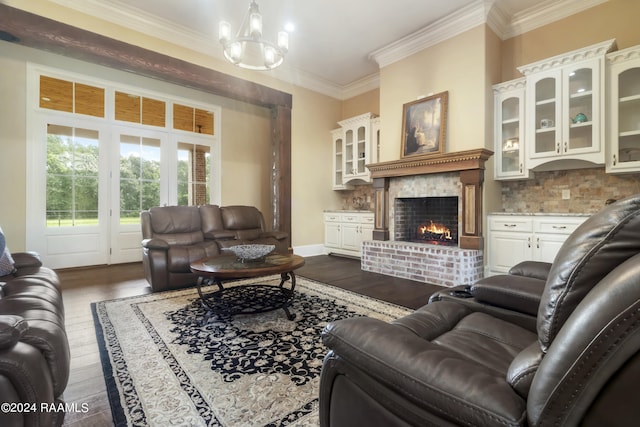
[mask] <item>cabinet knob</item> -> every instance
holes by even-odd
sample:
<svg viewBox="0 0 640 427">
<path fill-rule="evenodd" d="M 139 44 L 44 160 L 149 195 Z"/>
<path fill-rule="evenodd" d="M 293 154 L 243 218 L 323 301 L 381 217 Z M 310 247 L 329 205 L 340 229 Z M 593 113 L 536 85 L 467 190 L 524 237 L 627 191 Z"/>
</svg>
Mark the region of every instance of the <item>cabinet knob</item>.
<svg viewBox="0 0 640 427">
<path fill-rule="evenodd" d="M 536 243 L 536 248 L 538 248 L 539 250 L 540 246 L 540 238 L 537 238 Z"/>
<path fill-rule="evenodd" d="M 523 173 L 523 165 L 524 164 L 520 163 L 520 173 Z"/>
<path fill-rule="evenodd" d="M 527 240 L 528 249 L 529 248 L 531 248 L 531 240 L 530 236 Z"/>
<path fill-rule="evenodd" d="M 613 156 L 613 165 L 615 166 L 617 163 L 617 158 L 615 153 Z"/>
<path fill-rule="evenodd" d="M 560 143 L 558 142 L 556 146 L 557 155 L 558 154 L 560 154 Z"/>
<path fill-rule="evenodd" d="M 565 140 L 564 145 L 564 152 L 566 153 L 568 150 L 568 144 Z"/>
</svg>

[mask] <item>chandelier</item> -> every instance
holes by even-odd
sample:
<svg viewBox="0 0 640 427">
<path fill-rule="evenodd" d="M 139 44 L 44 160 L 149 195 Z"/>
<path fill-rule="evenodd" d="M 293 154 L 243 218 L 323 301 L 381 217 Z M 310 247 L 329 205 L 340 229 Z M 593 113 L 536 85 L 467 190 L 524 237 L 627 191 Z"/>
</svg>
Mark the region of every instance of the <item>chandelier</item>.
<svg viewBox="0 0 640 427">
<path fill-rule="evenodd" d="M 225 21 L 221 21 L 219 25 L 219 40 L 223 47 L 223 51 L 227 60 L 240 67 L 253 70 L 268 70 L 278 67 L 284 60 L 284 56 L 288 50 L 288 34 L 285 30 L 277 33 L 277 45 L 262 38 L 262 18 L 256 1 L 252 0 L 247 13 L 235 37 L 231 37 L 231 25 Z"/>
</svg>

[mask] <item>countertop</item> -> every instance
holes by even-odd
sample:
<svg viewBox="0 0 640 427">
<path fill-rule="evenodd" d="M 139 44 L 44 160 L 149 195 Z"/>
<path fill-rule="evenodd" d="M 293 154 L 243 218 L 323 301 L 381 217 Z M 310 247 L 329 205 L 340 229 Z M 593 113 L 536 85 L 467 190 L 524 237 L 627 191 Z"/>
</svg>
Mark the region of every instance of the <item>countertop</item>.
<svg viewBox="0 0 640 427">
<path fill-rule="evenodd" d="M 563 217 L 561 216 L 572 217 L 588 217 L 592 215 L 588 213 L 546 213 L 542 212 L 538 213 L 532 212 L 519 213 L 513 212 L 492 212 L 488 214 L 490 215 L 513 216 L 558 216 Z"/>
<path fill-rule="evenodd" d="M 323 212 L 330 213 L 373 213 L 373 211 L 371 210 L 359 210 L 353 209 L 349 210 L 349 209 L 346 210 L 342 209 L 328 209 L 323 211 Z"/>
</svg>

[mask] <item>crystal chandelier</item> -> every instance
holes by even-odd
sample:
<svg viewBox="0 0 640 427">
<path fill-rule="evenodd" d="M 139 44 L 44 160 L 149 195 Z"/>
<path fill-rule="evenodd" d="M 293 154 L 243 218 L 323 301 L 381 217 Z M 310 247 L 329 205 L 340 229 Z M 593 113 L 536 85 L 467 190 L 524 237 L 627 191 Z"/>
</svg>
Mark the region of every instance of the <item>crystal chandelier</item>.
<svg viewBox="0 0 640 427">
<path fill-rule="evenodd" d="M 278 67 L 284 60 L 284 56 L 288 50 L 288 33 L 284 31 L 277 32 L 277 45 L 262 38 L 262 18 L 256 1 L 252 0 L 247 14 L 234 38 L 231 34 L 231 25 L 225 21 L 221 21 L 219 25 L 219 40 L 223 46 L 224 55 L 232 63 L 240 67 L 253 70 L 268 70 Z"/>
</svg>

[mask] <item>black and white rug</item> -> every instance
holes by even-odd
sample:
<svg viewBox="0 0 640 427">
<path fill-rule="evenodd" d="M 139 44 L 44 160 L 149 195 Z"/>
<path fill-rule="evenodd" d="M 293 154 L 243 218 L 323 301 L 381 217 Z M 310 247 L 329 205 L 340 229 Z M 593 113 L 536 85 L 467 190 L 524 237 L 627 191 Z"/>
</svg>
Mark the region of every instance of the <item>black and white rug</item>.
<svg viewBox="0 0 640 427">
<path fill-rule="evenodd" d="M 354 316 L 369 316 L 389 321 L 407 314 L 411 310 L 307 279 L 298 276 L 295 296 L 291 310 L 297 317 L 291 322 L 282 309 L 260 314 L 213 317 L 204 324 L 205 311 L 194 288 L 96 303 L 92 305 L 105 378 L 114 421 L 117 426 L 277 426 L 282 425 L 317 426 L 319 377 L 323 358 L 327 351 L 322 343 L 320 334 L 325 325 L 331 321 Z M 278 285 L 279 276 L 260 279 L 260 283 Z M 241 281 L 232 285 L 237 287 L 245 282 Z"/>
</svg>

